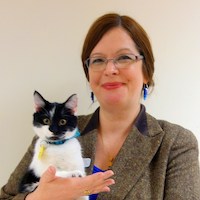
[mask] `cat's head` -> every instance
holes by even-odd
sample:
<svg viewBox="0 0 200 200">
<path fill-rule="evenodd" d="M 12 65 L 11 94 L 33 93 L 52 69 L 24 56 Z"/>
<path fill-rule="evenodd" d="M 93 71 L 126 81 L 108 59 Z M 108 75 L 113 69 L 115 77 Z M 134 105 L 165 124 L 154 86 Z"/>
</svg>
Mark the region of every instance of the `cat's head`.
<svg viewBox="0 0 200 200">
<path fill-rule="evenodd" d="M 35 90 L 34 95 L 35 112 L 33 115 L 33 126 L 36 133 L 41 139 L 51 141 L 62 140 L 70 138 L 74 136 L 76 132 L 77 124 L 77 117 L 75 116 L 77 109 L 77 95 L 75 94 L 71 95 L 64 103 L 58 103 L 56 102 L 52 103 L 44 99 L 41 94 L 36 91 Z"/>
</svg>

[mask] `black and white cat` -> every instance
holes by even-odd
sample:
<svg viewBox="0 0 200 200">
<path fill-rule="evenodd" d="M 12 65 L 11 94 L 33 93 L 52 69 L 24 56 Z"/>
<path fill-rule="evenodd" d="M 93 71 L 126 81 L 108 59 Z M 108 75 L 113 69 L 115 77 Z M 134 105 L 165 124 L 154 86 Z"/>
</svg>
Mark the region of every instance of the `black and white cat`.
<svg viewBox="0 0 200 200">
<path fill-rule="evenodd" d="M 81 148 L 80 144 L 76 138 L 79 134 L 77 126 L 77 119 L 76 115 L 77 105 L 77 94 L 72 95 L 63 103 L 51 103 L 46 100 L 36 91 L 34 93 L 35 112 L 33 115 L 33 127 L 38 137 L 35 145 L 34 154 L 32 161 L 27 172 L 23 178 L 19 190 L 21 192 L 30 192 L 34 190 L 38 185 L 39 180 L 41 176 L 47 169 L 51 165 L 56 167 L 56 176 L 65 177 L 76 177 L 85 176 L 84 164 L 81 152 Z M 82 200 L 86 200 L 89 198 L 85 196 L 78 199 Z"/>
</svg>

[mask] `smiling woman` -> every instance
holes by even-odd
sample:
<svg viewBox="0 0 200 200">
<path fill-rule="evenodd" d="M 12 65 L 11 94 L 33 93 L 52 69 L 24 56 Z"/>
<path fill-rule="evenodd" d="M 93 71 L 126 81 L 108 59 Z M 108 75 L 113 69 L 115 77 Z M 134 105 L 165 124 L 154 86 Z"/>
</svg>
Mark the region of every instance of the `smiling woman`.
<svg viewBox="0 0 200 200">
<path fill-rule="evenodd" d="M 141 93 L 146 100 L 148 87 L 154 87 L 153 75 L 154 73 L 154 58 L 150 42 L 146 33 L 142 27 L 133 19 L 128 16 L 121 16 L 115 13 L 111 13 L 102 16 L 93 23 L 89 30 L 84 43 L 82 53 L 82 62 L 86 77 L 88 79 L 90 86 L 100 105 L 100 109 L 91 117 L 99 119 L 94 126 L 96 143 L 94 162 L 93 172 L 97 171 L 106 170 L 111 167 L 115 173 L 116 183 L 112 188 L 116 191 L 105 195 L 99 194 L 99 199 L 141 199 L 180 199 L 180 197 L 198 199 L 200 196 L 198 188 L 200 184 L 197 141 L 192 133 L 179 126 L 161 120 L 157 120 L 153 117 L 146 113 L 144 106 L 141 103 Z M 196 183 L 192 185 L 193 190 L 183 191 L 181 186 L 189 184 L 188 177 L 189 173 L 192 181 Z M 193 164 L 181 165 L 190 157 Z M 150 189 L 152 183 L 156 183 L 153 190 Z M 183 145 L 189 152 L 182 151 Z M 176 174 L 176 167 L 181 175 Z M 83 137 L 89 138 L 86 133 Z M 92 198 L 96 200 L 96 196 Z M 144 189 L 142 192 L 141 187 Z"/>
</svg>

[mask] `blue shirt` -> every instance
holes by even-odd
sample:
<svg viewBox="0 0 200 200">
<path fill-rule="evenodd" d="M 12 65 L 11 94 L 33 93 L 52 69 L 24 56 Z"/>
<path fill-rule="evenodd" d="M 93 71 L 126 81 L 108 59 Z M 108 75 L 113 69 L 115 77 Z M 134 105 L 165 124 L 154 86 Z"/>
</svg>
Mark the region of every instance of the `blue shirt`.
<svg viewBox="0 0 200 200">
<path fill-rule="evenodd" d="M 94 165 L 92 173 L 94 174 L 95 173 L 100 172 L 104 172 L 104 170 L 102 170 Z M 98 194 L 92 194 L 89 196 L 89 200 L 96 200 L 98 196 Z"/>
</svg>

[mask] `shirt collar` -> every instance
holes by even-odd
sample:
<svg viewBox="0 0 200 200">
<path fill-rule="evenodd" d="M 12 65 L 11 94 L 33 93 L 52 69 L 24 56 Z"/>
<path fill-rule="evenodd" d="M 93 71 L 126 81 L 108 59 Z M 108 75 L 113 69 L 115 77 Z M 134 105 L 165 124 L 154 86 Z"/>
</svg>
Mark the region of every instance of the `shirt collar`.
<svg viewBox="0 0 200 200">
<path fill-rule="evenodd" d="M 139 131 L 140 133 L 144 135 L 148 135 L 147 121 L 146 110 L 145 106 L 141 104 L 140 111 L 135 120 L 133 123 L 133 126 L 137 126 L 136 127 Z M 93 114 L 89 122 L 86 126 L 84 130 L 83 130 L 81 135 L 83 135 L 93 130 L 93 129 L 97 129 L 99 125 L 99 107 L 98 107 Z"/>
</svg>

